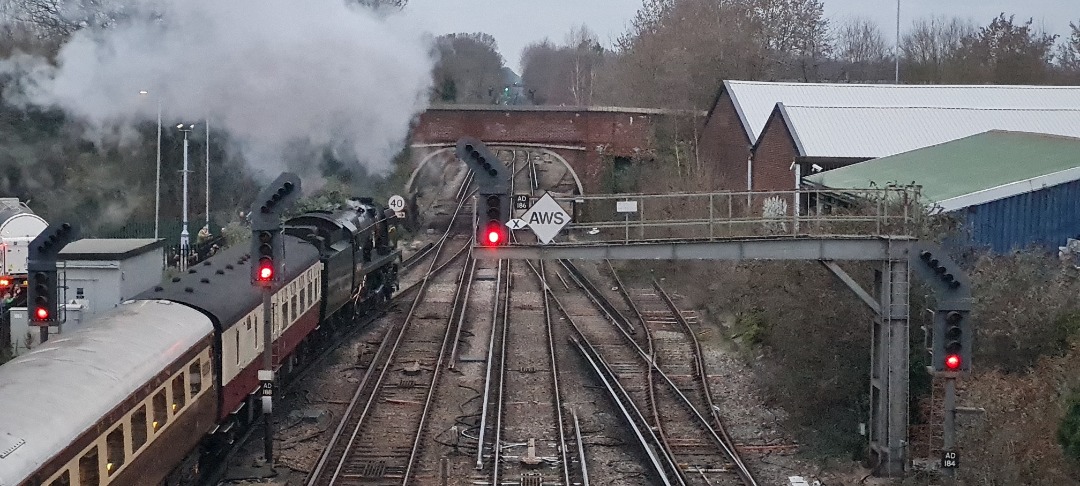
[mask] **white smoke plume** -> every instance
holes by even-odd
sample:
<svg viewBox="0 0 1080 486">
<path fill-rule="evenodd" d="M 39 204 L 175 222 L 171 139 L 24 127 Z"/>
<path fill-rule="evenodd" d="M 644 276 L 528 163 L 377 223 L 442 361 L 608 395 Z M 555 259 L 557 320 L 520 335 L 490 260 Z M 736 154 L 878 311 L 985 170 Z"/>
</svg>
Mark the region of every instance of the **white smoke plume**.
<svg viewBox="0 0 1080 486">
<path fill-rule="evenodd" d="M 382 16 L 369 9 L 334 0 L 303 2 L 283 0 L 186 0 L 179 2 L 128 1 L 121 4 L 122 16 L 105 29 L 80 29 L 64 44 L 53 66 L 40 58 L 17 56 L 0 62 L 0 72 L 16 75 L 4 94 L 9 102 L 55 107 L 96 126 L 106 127 L 156 119 L 159 101 L 169 122 L 209 122 L 212 130 L 224 130 L 238 142 L 250 163 L 271 177 L 284 168 L 282 156 L 286 144 L 295 141 L 350 149 L 371 172 L 383 172 L 404 141 L 412 117 L 424 109 L 433 66 L 429 36 L 405 15 Z"/>
</svg>

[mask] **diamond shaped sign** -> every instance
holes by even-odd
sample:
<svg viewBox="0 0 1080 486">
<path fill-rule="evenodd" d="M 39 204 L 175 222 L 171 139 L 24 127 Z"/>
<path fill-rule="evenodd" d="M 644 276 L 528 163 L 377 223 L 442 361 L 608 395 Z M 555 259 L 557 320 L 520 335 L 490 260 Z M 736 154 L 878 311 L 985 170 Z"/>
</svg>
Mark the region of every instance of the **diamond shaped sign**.
<svg viewBox="0 0 1080 486">
<path fill-rule="evenodd" d="M 570 220 L 570 215 L 546 192 L 521 218 L 534 232 L 542 244 L 549 244 L 553 239 Z"/>
</svg>

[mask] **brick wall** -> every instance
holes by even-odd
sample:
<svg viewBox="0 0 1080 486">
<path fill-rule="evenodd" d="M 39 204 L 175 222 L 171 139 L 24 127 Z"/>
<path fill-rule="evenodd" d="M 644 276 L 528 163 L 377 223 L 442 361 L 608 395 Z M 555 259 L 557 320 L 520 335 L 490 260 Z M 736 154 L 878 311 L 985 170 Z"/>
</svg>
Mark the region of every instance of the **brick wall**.
<svg viewBox="0 0 1080 486">
<path fill-rule="evenodd" d="M 470 109 L 453 109 L 433 108 L 422 114 L 413 129 L 412 143 L 454 143 L 461 136 L 474 136 L 488 143 L 525 143 L 585 147 L 585 152 L 578 150 L 555 150 L 573 166 L 587 192 L 597 192 L 609 167 L 605 167 L 604 156 L 632 156 L 651 151 L 654 146 L 653 116 L 661 116 L 629 112 L 528 110 Z"/>
<path fill-rule="evenodd" d="M 720 95 L 710 117 L 702 129 L 699 142 L 699 152 L 703 164 L 714 166 L 717 177 L 718 190 L 746 191 L 746 170 L 747 160 L 750 155 L 751 144 L 729 94 L 725 90 Z"/>
<path fill-rule="evenodd" d="M 772 191 L 785 190 L 790 191 L 795 189 L 794 173 L 790 168 L 797 155 L 795 143 L 786 124 L 778 112 L 774 112 L 764 129 L 753 154 L 752 182 L 754 191 Z"/>
</svg>

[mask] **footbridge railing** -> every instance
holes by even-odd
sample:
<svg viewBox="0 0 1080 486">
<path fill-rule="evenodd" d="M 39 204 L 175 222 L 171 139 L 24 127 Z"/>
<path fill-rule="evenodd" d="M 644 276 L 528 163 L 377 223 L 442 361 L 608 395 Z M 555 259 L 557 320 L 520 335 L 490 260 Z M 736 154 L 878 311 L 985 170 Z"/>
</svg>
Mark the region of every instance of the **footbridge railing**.
<svg viewBox="0 0 1080 486">
<path fill-rule="evenodd" d="M 925 213 L 920 205 L 918 187 L 888 187 L 865 189 L 695 193 L 594 195 L 586 196 L 552 196 L 572 217 L 571 221 L 551 244 L 624 243 L 651 241 L 802 237 L 825 238 L 838 237 L 916 236 Z M 520 217 L 525 211 L 515 211 L 515 217 Z"/>
</svg>

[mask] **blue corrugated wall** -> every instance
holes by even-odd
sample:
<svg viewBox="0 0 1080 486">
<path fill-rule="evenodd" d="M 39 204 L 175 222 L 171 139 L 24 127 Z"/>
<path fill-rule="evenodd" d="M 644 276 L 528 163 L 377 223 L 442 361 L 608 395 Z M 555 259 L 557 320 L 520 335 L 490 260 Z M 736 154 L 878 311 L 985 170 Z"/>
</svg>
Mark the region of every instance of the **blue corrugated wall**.
<svg viewBox="0 0 1080 486">
<path fill-rule="evenodd" d="M 965 224 L 972 246 L 991 249 L 994 253 L 1007 253 L 1017 249 L 1037 247 L 1056 252 L 1058 246 L 1064 246 L 1067 238 L 1080 236 L 1080 181 L 1070 182 L 960 210 L 965 214 Z"/>
</svg>

